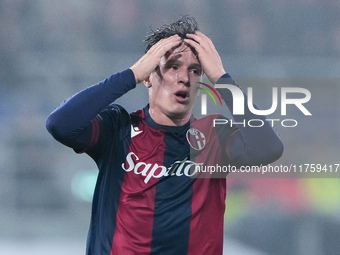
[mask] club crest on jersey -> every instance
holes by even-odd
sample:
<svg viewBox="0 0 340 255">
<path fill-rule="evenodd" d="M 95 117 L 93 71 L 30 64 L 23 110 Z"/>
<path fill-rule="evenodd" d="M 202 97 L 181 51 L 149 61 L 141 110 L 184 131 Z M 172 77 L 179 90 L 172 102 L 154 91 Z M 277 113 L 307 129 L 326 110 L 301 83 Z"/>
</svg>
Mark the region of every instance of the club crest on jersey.
<svg viewBox="0 0 340 255">
<path fill-rule="evenodd" d="M 201 150 L 205 147 L 206 141 L 205 135 L 200 131 L 196 129 L 192 128 L 191 128 L 187 131 L 186 136 L 186 138 L 188 142 L 191 147 L 192 148 L 196 150 Z"/>
</svg>

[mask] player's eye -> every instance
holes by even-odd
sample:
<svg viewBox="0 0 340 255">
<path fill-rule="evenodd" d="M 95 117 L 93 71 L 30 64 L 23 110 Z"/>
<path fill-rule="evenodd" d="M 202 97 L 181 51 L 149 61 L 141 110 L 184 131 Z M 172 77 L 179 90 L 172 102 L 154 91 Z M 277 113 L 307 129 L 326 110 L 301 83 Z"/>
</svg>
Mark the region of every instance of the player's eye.
<svg viewBox="0 0 340 255">
<path fill-rule="evenodd" d="M 178 70 L 178 66 L 177 65 L 173 65 L 172 64 L 171 69 L 176 70 Z"/>
<path fill-rule="evenodd" d="M 195 75 L 201 75 L 201 70 L 194 68 L 196 69 L 191 69 L 190 72 Z"/>
</svg>

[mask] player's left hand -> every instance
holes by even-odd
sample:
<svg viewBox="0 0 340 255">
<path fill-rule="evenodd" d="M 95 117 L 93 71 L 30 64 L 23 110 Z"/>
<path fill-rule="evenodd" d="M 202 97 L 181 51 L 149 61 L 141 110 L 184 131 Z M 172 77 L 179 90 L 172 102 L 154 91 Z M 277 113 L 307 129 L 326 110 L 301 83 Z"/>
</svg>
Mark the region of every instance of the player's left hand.
<svg viewBox="0 0 340 255">
<path fill-rule="evenodd" d="M 185 42 L 195 49 L 198 55 L 199 60 L 205 73 L 210 81 L 215 84 L 219 78 L 226 73 L 223 67 L 223 65 L 219 55 L 212 42 L 207 36 L 200 32 L 196 30 L 195 34 L 189 34 L 185 35 L 190 39 L 184 39 Z"/>
</svg>

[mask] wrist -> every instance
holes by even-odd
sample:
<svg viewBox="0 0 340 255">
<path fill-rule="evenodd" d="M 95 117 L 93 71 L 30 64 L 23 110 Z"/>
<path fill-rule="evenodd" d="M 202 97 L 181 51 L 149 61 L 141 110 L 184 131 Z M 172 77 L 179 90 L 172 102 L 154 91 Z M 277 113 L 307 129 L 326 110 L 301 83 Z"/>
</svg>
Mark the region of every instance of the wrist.
<svg viewBox="0 0 340 255">
<path fill-rule="evenodd" d="M 224 75 L 227 73 L 223 70 L 224 71 L 221 71 L 215 74 L 210 77 L 208 75 L 208 78 L 212 84 L 216 84 L 219 79 Z"/>
<path fill-rule="evenodd" d="M 136 83 L 137 84 L 143 81 L 138 78 L 139 76 L 138 77 L 138 72 L 134 66 L 133 66 L 129 68 L 131 69 L 129 70 L 133 70 L 131 71 L 133 72 Z"/>
</svg>

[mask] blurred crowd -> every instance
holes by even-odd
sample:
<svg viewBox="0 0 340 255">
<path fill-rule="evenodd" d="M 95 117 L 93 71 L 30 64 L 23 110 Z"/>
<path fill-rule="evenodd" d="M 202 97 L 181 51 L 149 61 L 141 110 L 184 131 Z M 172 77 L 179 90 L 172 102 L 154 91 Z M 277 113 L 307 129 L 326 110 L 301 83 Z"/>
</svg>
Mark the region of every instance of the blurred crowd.
<svg viewBox="0 0 340 255">
<path fill-rule="evenodd" d="M 72 178 L 96 167 L 85 157 L 77 156 L 52 140 L 45 130 L 45 121 L 48 115 L 60 102 L 79 90 L 99 81 L 112 73 L 131 66 L 144 52 L 143 40 L 147 32 L 184 15 L 193 15 L 200 24 L 201 31 L 212 39 L 226 66 L 240 77 L 274 74 L 284 78 L 301 73 L 308 75 L 312 73 L 320 78 L 339 77 L 340 60 L 340 0 L 284 0 L 280 1 L 254 0 L 183 0 L 144 1 L 130 0 L 64 0 L 56 1 L 34 0 L 0 0 L 0 201 L 2 205 L 0 209 L 0 238 L 29 236 L 34 232 L 65 235 L 76 237 L 85 235 L 89 217 L 90 203 L 78 200 L 72 193 Z M 254 210 L 268 213 L 272 210 L 299 216 L 308 212 L 335 215 L 340 209 L 339 180 L 263 180 L 230 181 L 226 218 L 229 225 Z M 324 130 L 316 135 L 297 128 L 283 131 L 282 135 L 286 149 L 286 160 L 300 156 L 302 160 L 316 159 L 328 163 L 329 158 L 336 159 L 339 153 L 339 104 L 337 99 L 340 89 L 336 80 L 331 84 L 321 84 L 326 90 L 321 91 L 318 84 L 310 88 L 314 100 L 317 93 L 325 104 L 331 99 L 332 107 L 318 104 L 311 106 L 314 118 L 319 120 L 314 130 Z M 56 223 L 57 227 L 42 231 L 44 223 L 52 221 L 47 215 L 52 211 L 56 221 L 62 219 L 63 224 Z M 135 110 L 136 94 L 132 94 L 123 101 Z M 301 139 L 299 147 L 295 144 L 297 139 Z M 43 218 L 38 212 L 45 212 Z"/>
<path fill-rule="evenodd" d="M 87 51 L 116 51 L 139 52 L 143 46 L 141 42 L 146 32 L 150 29 L 174 20 L 183 15 L 194 13 L 201 25 L 201 29 L 213 38 L 218 49 L 224 54 L 247 54 L 309 56 L 340 56 L 340 50 L 340 2 L 333 0 L 274 1 L 262 0 L 255 1 L 247 0 L 217 0 L 212 4 L 209 0 L 195 1 L 191 0 L 181 1 L 150 1 L 115 0 L 85 1 L 76 0 L 70 1 L 63 0 L 56 2 L 40 0 L 29 1 L 21 0 L 2 0 L 0 4 L 0 53 L 1 57 L 0 70 L 2 85 L 17 86 L 21 82 L 12 84 L 13 77 L 21 76 L 16 67 L 23 53 L 28 51 L 39 52 L 82 50 Z"/>
</svg>

